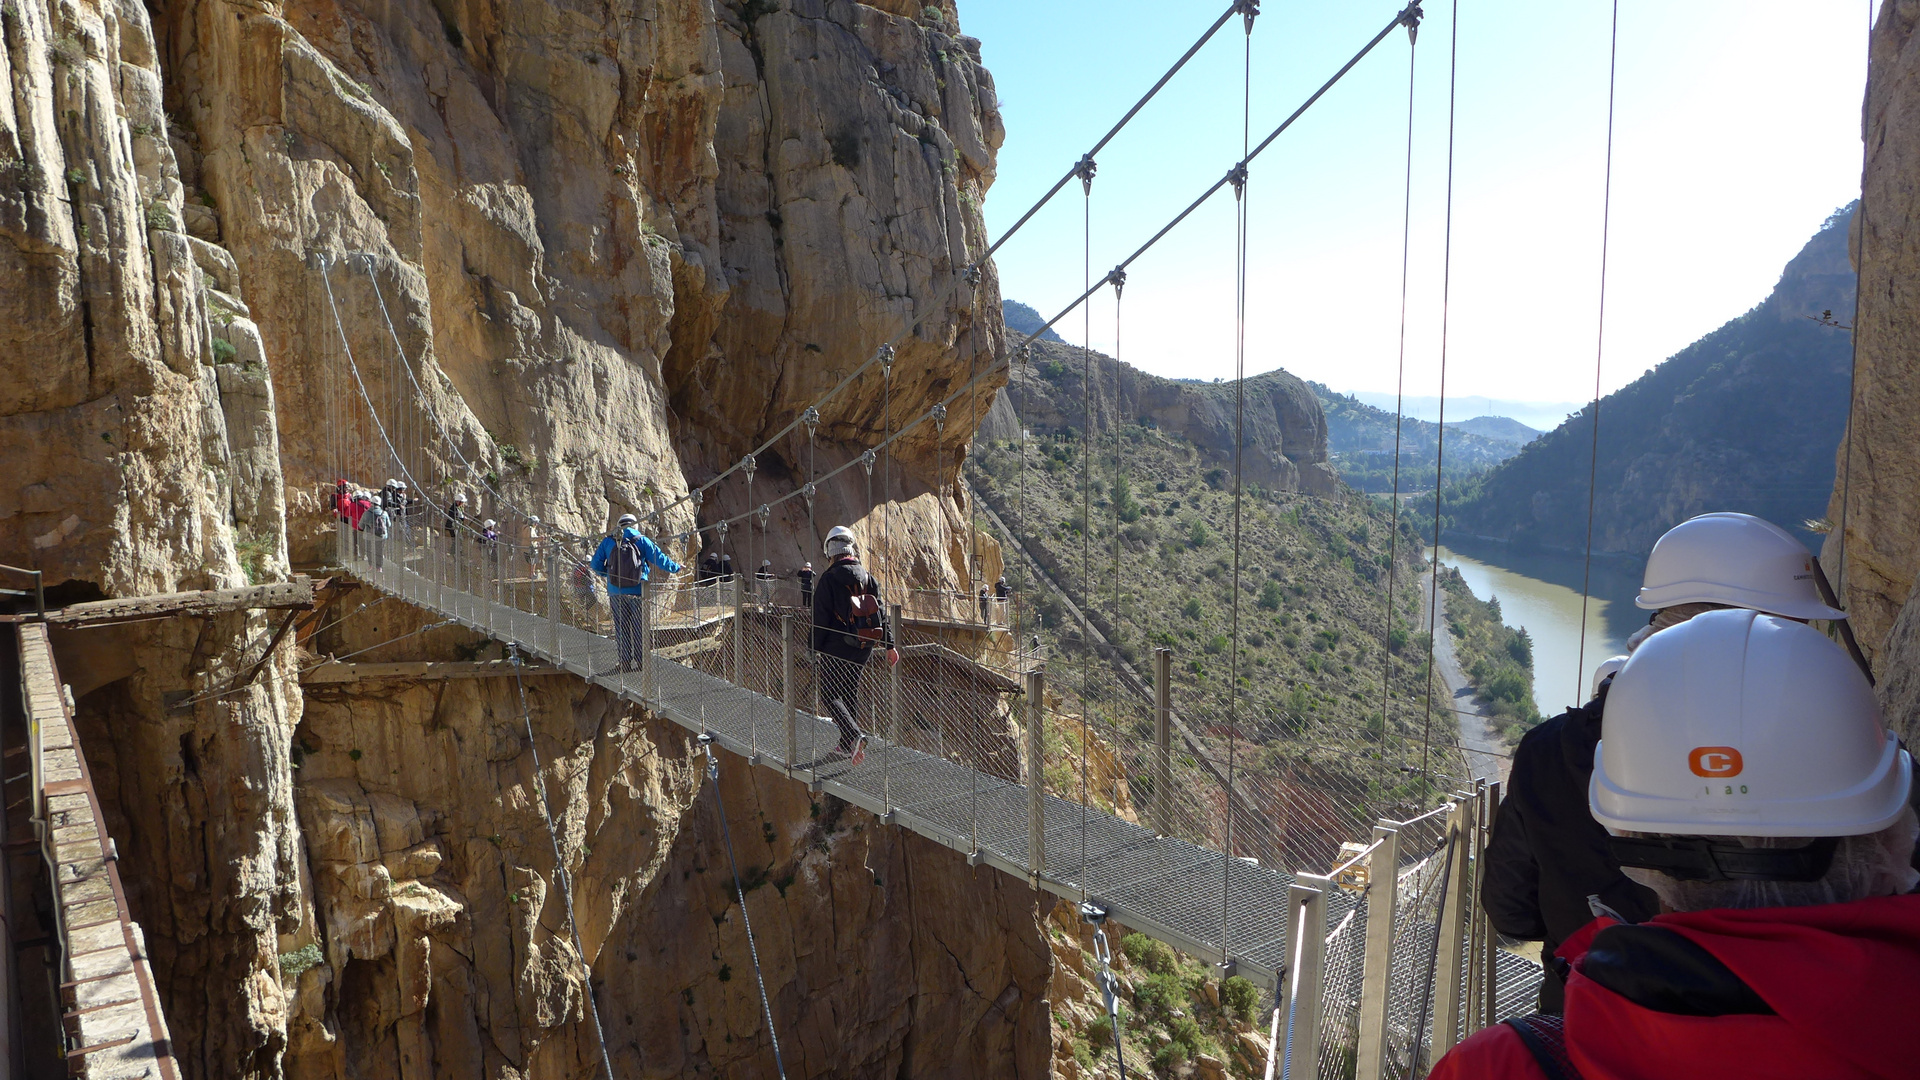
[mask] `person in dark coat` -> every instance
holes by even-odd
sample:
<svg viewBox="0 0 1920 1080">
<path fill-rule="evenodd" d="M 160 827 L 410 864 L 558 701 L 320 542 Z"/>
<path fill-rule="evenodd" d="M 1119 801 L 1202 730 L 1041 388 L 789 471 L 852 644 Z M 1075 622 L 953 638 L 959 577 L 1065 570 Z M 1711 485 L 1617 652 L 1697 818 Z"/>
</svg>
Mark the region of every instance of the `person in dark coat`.
<svg viewBox="0 0 1920 1080">
<path fill-rule="evenodd" d="M 1563 941 L 1593 918 L 1586 897 L 1595 895 L 1626 918 L 1639 921 L 1659 911 L 1652 893 L 1626 879 L 1607 844 L 1606 833 L 1589 813 L 1587 800 L 1595 747 L 1599 740 L 1610 677 L 1598 681 L 1593 700 L 1542 723 L 1521 738 L 1494 822 L 1480 886 L 1482 904 L 1494 929 L 1510 937 L 1543 941 L 1543 958 L 1551 958 Z M 1664 533 L 1650 554 L 1637 605 L 1652 612 L 1648 625 L 1627 640 L 1630 652 L 1656 633 L 1716 608 L 1746 608 L 1802 620 L 1844 618 L 1845 614 L 1820 602 L 1810 575 L 1812 555 L 1785 530 L 1747 514 L 1713 513 L 1691 519 Z M 1552 964 L 1546 964 L 1539 1011 L 1556 1015 L 1563 1009 L 1564 983 Z M 1613 658 L 1602 668 L 1615 667 L 1625 658 Z"/>
<path fill-rule="evenodd" d="M 701 585 L 709 585 L 718 580 L 721 572 L 721 566 L 720 557 L 717 551 L 710 550 L 703 555 L 700 563 L 697 583 Z"/>
<path fill-rule="evenodd" d="M 1609 680 L 1588 705 L 1570 709 L 1527 732 L 1517 748 L 1487 849 L 1480 898 L 1492 926 L 1508 937 L 1543 941 L 1542 957 L 1552 957 L 1560 945 L 1594 918 L 1586 897 L 1595 895 L 1630 921 L 1642 921 L 1659 912 L 1653 892 L 1628 880 L 1608 849 L 1607 834 L 1589 812 L 1587 793 Z M 1564 983 L 1553 965 L 1546 964 L 1539 999 L 1540 1012 L 1558 1015 L 1563 1007 Z"/>
<path fill-rule="evenodd" d="M 817 656 L 821 701 L 840 732 L 838 752 L 850 755 L 853 766 L 864 760 L 866 736 L 858 724 L 859 704 L 857 695 L 860 675 L 872 650 L 883 645 L 889 666 L 899 662 L 892 627 L 888 624 L 878 584 L 858 560 L 854 534 L 845 525 L 830 530 L 824 547 L 831 564 L 820 577 L 813 604 L 811 645 Z"/>
<path fill-rule="evenodd" d="M 813 607 L 815 574 L 812 564 L 808 560 L 797 573 L 801 592 L 801 606 L 809 610 Z"/>
</svg>

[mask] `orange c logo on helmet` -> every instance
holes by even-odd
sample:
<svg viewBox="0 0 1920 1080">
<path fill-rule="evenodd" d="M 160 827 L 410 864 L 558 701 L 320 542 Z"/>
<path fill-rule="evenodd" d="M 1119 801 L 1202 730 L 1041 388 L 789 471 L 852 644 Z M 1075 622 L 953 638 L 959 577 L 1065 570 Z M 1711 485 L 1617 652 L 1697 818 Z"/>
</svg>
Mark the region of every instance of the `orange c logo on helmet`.
<svg viewBox="0 0 1920 1080">
<path fill-rule="evenodd" d="M 1688 756 L 1689 767 L 1695 775 L 1710 778 L 1731 777 L 1741 773 L 1744 766 L 1742 755 L 1736 748 L 1725 746 L 1707 746 L 1693 749 Z"/>
</svg>

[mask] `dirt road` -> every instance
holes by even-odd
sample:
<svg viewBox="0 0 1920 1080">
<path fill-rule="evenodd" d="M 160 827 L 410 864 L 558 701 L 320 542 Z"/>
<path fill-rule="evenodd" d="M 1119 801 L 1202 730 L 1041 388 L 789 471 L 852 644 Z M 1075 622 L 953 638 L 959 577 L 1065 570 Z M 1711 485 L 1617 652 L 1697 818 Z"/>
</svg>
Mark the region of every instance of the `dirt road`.
<svg viewBox="0 0 1920 1080">
<path fill-rule="evenodd" d="M 1505 781 L 1510 764 L 1509 750 L 1495 734 L 1482 706 L 1475 701 L 1472 688 L 1459 664 L 1445 618 L 1445 591 L 1437 593 L 1440 617 L 1431 624 L 1436 626 L 1434 649 L 1435 672 L 1439 677 L 1435 695 L 1435 708 L 1450 708 L 1456 720 L 1459 740 L 1472 776 Z M 1427 600 L 1432 595 L 1430 572 L 1420 577 L 1421 629 L 1428 625 Z"/>
</svg>

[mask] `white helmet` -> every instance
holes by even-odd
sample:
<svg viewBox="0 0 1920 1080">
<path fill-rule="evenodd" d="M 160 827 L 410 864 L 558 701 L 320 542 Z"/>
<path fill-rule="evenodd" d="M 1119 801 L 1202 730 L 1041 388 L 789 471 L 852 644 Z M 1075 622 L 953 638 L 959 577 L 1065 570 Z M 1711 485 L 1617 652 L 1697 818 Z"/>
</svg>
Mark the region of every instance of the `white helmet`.
<svg viewBox="0 0 1920 1080">
<path fill-rule="evenodd" d="M 1669 530 L 1656 542 L 1648 558 L 1643 585 L 1635 602 L 1641 609 L 1656 610 L 1688 603 L 1715 603 L 1799 619 L 1844 619 L 1846 614 L 1822 602 L 1815 583 L 1814 557 L 1800 541 L 1771 522 L 1743 513 L 1710 513 L 1689 519 Z"/>
<path fill-rule="evenodd" d="M 496 523 L 495 519 L 486 519 L 483 523 L 483 529 L 492 529 L 496 527 Z"/>
<path fill-rule="evenodd" d="M 853 531 L 845 525 L 833 527 L 826 536 L 823 545 L 829 554 L 833 553 L 833 546 L 838 542 L 843 543 L 850 548 L 857 545 L 857 539 Z"/>
<path fill-rule="evenodd" d="M 1589 790 L 1591 815 L 1610 831 L 1704 836 L 1838 837 L 1874 833 L 1892 824 L 1906 808 L 1911 780 L 1911 758 L 1883 728 L 1875 698 L 1858 667 L 1826 635 L 1801 623 L 1748 610 L 1709 611 L 1648 638 L 1614 678 Z"/>
<path fill-rule="evenodd" d="M 638 519 L 635 515 L 629 513 L 621 515 L 618 521 L 618 525 L 622 527 L 634 525 L 637 525 Z"/>
<path fill-rule="evenodd" d="M 1628 655 L 1616 655 L 1603 661 L 1595 670 L 1590 691 L 1590 697 L 1597 697 L 1601 686 L 1607 678 L 1614 675 L 1622 669 L 1628 659 Z"/>
<path fill-rule="evenodd" d="M 453 503 L 458 504 L 463 504 L 468 501 L 465 493 L 456 493 L 453 498 Z"/>
</svg>

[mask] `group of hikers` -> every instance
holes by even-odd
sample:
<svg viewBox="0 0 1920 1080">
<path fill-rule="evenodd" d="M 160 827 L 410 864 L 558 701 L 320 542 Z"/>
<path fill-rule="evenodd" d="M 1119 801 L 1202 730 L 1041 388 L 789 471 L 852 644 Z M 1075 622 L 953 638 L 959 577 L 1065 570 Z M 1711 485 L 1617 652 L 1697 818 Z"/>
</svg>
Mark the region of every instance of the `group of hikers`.
<svg viewBox="0 0 1920 1080">
<path fill-rule="evenodd" d="M 1906 1025 L 1920 1012 L 1920 898 L 1912 757 L 1884 726 L 1865 665 L 1810 622 L 1841 626 L 1811 552 L 1788 532 L 1749 514 L 1715 513 L 1692 518 L 1664 534 L 1649 556 L 1637 605 L 1651 612 L 1649 623 L 1597 672 L 1592 699 L 1530 730 L 1519 744 L 1486 852 L 1479 894 L 1492 926 L 1508 937 L 1542 941 L 1545 976 L 1537 1013 L 1485 1028 L 1449 1052 L 1429 1074 L 1436 1079 L 1619 1080 L 1630 1077 L 1887 1077 L 1920 1075 Z"/>
<path fill-rule="evenodd" d="M 826 570 L 816 577 L 810 560 L 798 573 L 804 605 L 812 611 L 810 646 L 817 659 L 816 674 L 822 702 L 840 733 L 836 751 L 858 766 L 864 759 L 867 736 L 859 724 L 858 683 L 871 652 L 879 648 L 890 666 L 899 663 L 893 627 L 887 620 L 879 584 L 859 561 L 856 535 L 846 526 L 836 526 L 825 537 Z M 590 571 L 604 579 L 611 609 L 621 672 L 639 671 L 644 657 L 641 599 L 654 568 L 672 576 L 685 568 L 640 531 L 635 515 L 623 514 L 614 532 L 601 541 L 589 563 Z M 702 561 L 697 581 L 703 584 L 719 580 L 732 573 L 731 558 L 711 551 Z M 769 589 L 772 577 L 770 559 L 755 573 L 763 590 Z"/>
<path fill-rule="evenodd" d="M 404 481 L 389 478 L 378 492 L 339 477 L 333 498 L 338 520 L 345 526 L 356 552 L 367 558 L 375 569 L 383 568 L 386 540 L 397 537 L 407 549 L 413 545 L 414 529 L 428 512 L 428 502 Z M 448 554 L 458 554 L 463 537 L 469 538 L 498 570 L 501 533 L 495 518 L 478 519 L 467 512 L 468 496 L 457 492 L 450 497 L 442 513 Z M 540 518 L 528 517 L 525 543 L 521 546 L 530 567 L 541 549 Z"/>
</svg>

